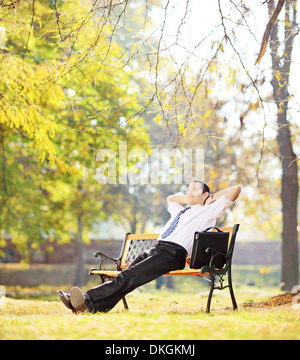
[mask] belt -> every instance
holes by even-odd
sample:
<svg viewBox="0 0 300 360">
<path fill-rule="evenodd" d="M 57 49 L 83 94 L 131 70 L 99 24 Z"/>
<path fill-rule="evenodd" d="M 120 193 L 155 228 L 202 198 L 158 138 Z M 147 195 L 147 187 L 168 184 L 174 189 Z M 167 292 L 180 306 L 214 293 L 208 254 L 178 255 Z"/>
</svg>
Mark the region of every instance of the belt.
<svg viewBox="0 0 300 360">
<path fill-rule="evenodd" d="M 172 249 L 176 249 L 182 252 L 186 257 L 187 253 L 187 252 L 185 248 L 178 244 L 173 242 L 167 241 L 160 241 L 159 239 L 158 244 L 160 244 L 166 246 L 168 246 L 172 248 Z"/>
</svg>

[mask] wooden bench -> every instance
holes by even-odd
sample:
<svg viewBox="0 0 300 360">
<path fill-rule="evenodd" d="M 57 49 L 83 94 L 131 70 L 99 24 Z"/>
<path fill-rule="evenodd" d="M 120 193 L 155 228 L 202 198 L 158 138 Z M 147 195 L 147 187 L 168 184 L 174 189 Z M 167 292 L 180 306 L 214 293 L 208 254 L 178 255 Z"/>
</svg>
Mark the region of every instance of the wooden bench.
<svg viewBox="0 0 300 360">
<path fill-rule="evenodd" d="M 206 252 L 211 254 L 212 256 L 209 266 L 205 266 L 200 269 L 192 269 L 188 266 L 191 259 L 187 258 L 186 267 L 182 270 L 172 271 L 162 276 L 200 276 L 211 283 L 207 303 L 206 312 L 209 313 L 213 292 L 215 289 L 222 290 L 229 287 L 233 307 L 233 311 L 237 309 L 237 305 L 234 294 L 232 283 L 231 269 L 232 259 L 236 237 L 239 228 L 239 224 L 237 224 L 232 227 L 221 228 L 222 231 L 227 231 L 230 233 L 228 245 L 228 252 L 223 254 L 211 248 L 206 249 Z M 89 271 L 89 275 L 99 275 L 103 284 L 108 279 L 112 279 L 128 267 L 133 260 L 140 254 L 154 246 L 158 238 L 159 234 L 133 234 L 127 233 L 123 243 L 120 255 L 118 258 L 112 258 L 100 252 L 95 252 L 95 257 L 100 257 L 101 261 L 98 268 L 94 268 Z M 221 269 L 212 268 L 213 258 L 218 255 L 223 256 L 226 260 L 224 267 Z M 105 261 L 110 261 L 114 262 L 116 266 L 116 270 L 106 270 L 102 268 Z M 123 299 L 124 306 L 128 311 L 128 305 L 125 296 Z M 225 276 L 227 276 L 228 285 L 224 286 Z M 218 285 L 216 285 L 216 281 L 219 281 Z M 209 276 L 209 278 L 203 277 L 205 276 Z"/>
</svg>

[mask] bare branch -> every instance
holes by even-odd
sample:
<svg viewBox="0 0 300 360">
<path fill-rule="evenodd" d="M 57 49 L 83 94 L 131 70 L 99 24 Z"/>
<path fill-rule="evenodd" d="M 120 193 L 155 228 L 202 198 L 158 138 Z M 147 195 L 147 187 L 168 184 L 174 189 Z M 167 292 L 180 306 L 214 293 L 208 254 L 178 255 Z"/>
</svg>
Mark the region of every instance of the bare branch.
<svg viewBox="0 0 300 360">
<path fill-rule="evenodd" d="M 256 61 L 255 64 L 256 65 L 260 62 L 264 55 L 266 51 L 267 46 L 270 36 L 272 29 L 275 23 L 276 22 L 286 0 L 279 0 L 276 8 L 274 12 L 267 25 L 263 38 L 261 46 L 260 52 Z"/>
<path fill-rule="evenodd" d="M 28 36 L 26 44 L 24 53 L 23 54 L 23 60 L 25 56 L 27 51 L 28 51 L 29 42 L 31 33 L 33 31 L 34 27 L 34 20 L 36 15 L 35 10 L 35 0 L 32 0 L 32 16 L 31 21 L 30 28 L 28 32 Z"/>
<path fill-rule="evenodd" d="M 9 1 L 9 3 L 7 4 L 5 4 L 5 0 L 2 0 L 0 4 L 0 6 L 8 8 L 12 8 L 13 9 L 20 4 L 21 0 Z"/>
</svg>

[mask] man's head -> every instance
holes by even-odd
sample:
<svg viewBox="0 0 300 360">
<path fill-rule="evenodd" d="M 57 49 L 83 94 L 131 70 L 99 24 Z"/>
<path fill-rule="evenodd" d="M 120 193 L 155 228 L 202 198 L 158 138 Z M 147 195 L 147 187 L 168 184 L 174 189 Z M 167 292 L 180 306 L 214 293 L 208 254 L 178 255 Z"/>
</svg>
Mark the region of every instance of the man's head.
<svg viewBox="0 0 300 360">
<path fill-rule="evenodd" d="M 209 198 L 210 194 L 210 190 L 207 184 L 204 182 L 200 180 L 195 180 L 190 183 L 190 184 L 187 190 L 187 196 L 188 204 L 191 205 L 197 205 L 195 204 L 205 205 L 206 200 Z"/>
</svg>

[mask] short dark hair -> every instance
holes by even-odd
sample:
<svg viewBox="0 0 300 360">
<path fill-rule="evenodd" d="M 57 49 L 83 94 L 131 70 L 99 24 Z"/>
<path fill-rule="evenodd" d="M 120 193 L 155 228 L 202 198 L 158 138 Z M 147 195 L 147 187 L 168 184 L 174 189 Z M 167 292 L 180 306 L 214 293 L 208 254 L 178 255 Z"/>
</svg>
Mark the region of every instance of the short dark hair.
<svg viewBox="0 0 300 360">
<path fill-rule="evenodd" d="M 202 194 L 203 194 L 207 192 L 210 194 L 210 189 L 208 185 L 203 181 L 201 180 L 196 180 L 198 179 L 194 180 L 191 182 L 201 183 L 203 187 L 203 191 Z M 204 203 L 205 205 L 205 203 L 207 199 L 205 199 Z"/>
<path fill-rule="evenodd" d="M 203 187 L 203 193 L 207 192 L 210 193 L 210 189 L 209 187 L 204 181 L 195 179 L 196 180 L 191 181 L 194 182 L 201 183 Z"/>
</svg>

